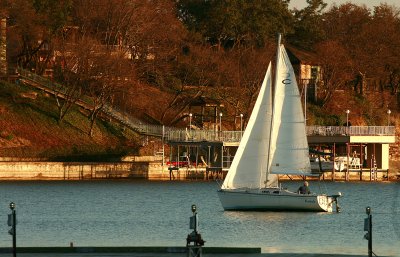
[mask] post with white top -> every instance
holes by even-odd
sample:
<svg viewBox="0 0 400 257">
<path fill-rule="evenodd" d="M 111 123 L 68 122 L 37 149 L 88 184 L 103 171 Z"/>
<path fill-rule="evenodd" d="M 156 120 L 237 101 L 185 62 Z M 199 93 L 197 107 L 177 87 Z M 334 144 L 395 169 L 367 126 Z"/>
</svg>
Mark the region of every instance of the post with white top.
<svg viewBox="0 0 400 257">
<path fill-rule="evenodd" d="M 346 135 L 349 135 L 349 115 L 350 111 L 348 108 L 346 111 Z"/>
<path fill-rule="evenodd" d="M 11 226 L 11 228 L 8 233 L 11 235 L 12 235 L 13 243 L 13 257 L 16 257 L 16 218 L 15 203 L 13 202 L 11 202 L 9 206 L 12 212 L 12 213 L 8 215 L 8 226 Z"/>
<path fill-rule="evenodd" d="M 350 111 L 348 108 L 346 111 L 346 127 L 350 126 L 349 125 L 349 115 Z"/>
<path fill-rule="evenodd" d="M 198 233 L 198 220 L 197 209 L 196 205 L 192 204 L 191 209 L 193 214 L 191 218 L 190 216 L 190 229 L 194 229 L 193 230 L 187 237 L 187 257 L 201 257 L 202 255 L 202 246 L 203 246 L 205 242 L 202 238 L 200 233 Z"/>
<path fill-rule="evenodd" d="M 239 139 L 242 139 L 243 133 L 243 115 L 241 112 L 240 117 L 240 124 L 241 138 Z"/>
<path fill-rule="evenodd" d="M 190 135 L 191 137 L 192 123 L 192 118 L 193 114 L 191 113 L 189 113 L 189 129 Z"/>
<path fill-rule="evenodd" d="M 221 111 L 219 114 L 219 135 L 218 133 L 219 137 L 219 140 L 222 141 L 223 141 L 222 136 L 222 117 L 223 115 Z"/>
<path fill-rule="evenodd" d="M 371 209 L 370 207 L 366 207 L 366 213 L 368 216 L 364 221 L 364 231 L 368 231 L 367 232 L 364 236 L 364 238 L 368 240 L 368 257 L 372 257 L 373 252 L 372 249 L 372 220 Z"/>
</svg>

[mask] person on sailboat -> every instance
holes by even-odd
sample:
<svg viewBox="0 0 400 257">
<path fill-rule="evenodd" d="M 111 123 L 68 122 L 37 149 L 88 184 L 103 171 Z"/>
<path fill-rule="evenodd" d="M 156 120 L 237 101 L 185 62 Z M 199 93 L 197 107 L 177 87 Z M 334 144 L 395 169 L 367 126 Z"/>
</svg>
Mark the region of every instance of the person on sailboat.
<svg viewBox="0 0 400 257">
<path fill-rule="evenodd" d="M 298 192 L 300 194 L 310 194 L 311 192 L 308 186 L 309 185 L 307 181 L 306 182 L 305 180 L 303 185 L 299 187 Z"/>
</svg>

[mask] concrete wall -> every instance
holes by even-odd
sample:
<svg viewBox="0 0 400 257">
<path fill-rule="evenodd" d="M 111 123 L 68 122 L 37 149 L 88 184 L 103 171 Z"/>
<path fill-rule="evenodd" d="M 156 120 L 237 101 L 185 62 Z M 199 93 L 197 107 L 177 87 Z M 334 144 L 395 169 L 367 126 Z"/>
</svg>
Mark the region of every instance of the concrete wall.
<svg viewBox="0 0 400 257">
<path fill-rule="evenodd" d="M 0 162 L 0 180 L 67 180 L 90 179 L 115 178 L 126 178 L 149 179 L 169 179 L 169 174 L 166 166 L 164 171 L 162 171 L 162 162 L 125 162 L 103 163 L 52 162 L 23 162 L 10 161 L 6 162 Z"/>
<path fill-rule="evenodd" d="M 381 163 L 381 168 L 384 169 L 389 169 L 389 148 L 390 150 L 389 144 L 382 144 L 381 147 L 381 154 L 382 158 Z"/>
</svg>

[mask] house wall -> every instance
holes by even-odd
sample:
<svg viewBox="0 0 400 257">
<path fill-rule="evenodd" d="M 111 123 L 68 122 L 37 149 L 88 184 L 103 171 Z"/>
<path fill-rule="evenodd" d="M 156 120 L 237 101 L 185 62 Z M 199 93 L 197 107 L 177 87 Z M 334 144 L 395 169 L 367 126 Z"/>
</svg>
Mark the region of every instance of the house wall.
<svg viewBox="0 0 400 257">
<path fill-rule="evenodd" d="M 389 169 L 389 144 L 383 144 L 381 145 L 381 149 L 382 155 L 381 153 L 382 159 L 381 161 L 383 163 L 381 164 L 382 169 Z"/>
<path fill-rule="evenodd" d="M 375 161 L 378 169 L 385 169 L 383 170 L 389 169 L 389 144 L 384 144 L 374 143 L 372 144 L 367 144 L 367 157 L 368 163 L 367 167 L 371 167 L 372 164 L 373 166 L 373 158 L 375 158 Z"/>
<path fill-rule="evenodd" d="M 311 66 L 309 65 L 302 64 L 300 67 L 300 78 L 298 78 L 302 80 L 307 79 L 311 79 Z"/>
<path fill-rule="evenodd" d="M 318 81 L 321 79 L 320 68 L 321 67 L 305 64 L 301 64 L 300 67 L 300 80 L 307 80 Z"/>
</svg>

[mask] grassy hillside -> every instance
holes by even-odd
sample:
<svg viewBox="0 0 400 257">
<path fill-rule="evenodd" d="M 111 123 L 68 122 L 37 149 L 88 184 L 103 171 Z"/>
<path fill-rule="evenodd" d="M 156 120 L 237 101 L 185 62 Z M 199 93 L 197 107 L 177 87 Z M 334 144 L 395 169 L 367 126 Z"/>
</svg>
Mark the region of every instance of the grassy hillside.
<svg viewBox="0 0 400 257">
<path fill-rule="evenodd" d="M 95 125 L 93 138 L 88 135 L 90 123 L 84 111 L 75 106 L 66 116 L 62 123 L 58 125 L 57 118 L 57 109 L 54 97 L 47 94 L 22 85 L 18 86 L 0 81 L 0 156 L 5 157 L 48 158 L 51 160 L 89 160 L 99 161 L 108 159 L 111 157 L 118 157 L 129 153 L 134 154 L 138 152 L 138 143 L 140 139 L 138 135 L 127 129 L 124 129 L 117 124 L 101 120 L 97 121 Z"/>
<path fill-rule="evenodd" d="M 112 160 L 128 154 L 153 154 L 155 150 L 155 143 L 146 147 L 141 146 L 142 141 L 139 135 L 108 120 L 96 120 L 93 137 L 88 136 L 90 123 L 84 110 L 76 106 L 68 113 L 60 125 L 57 121 L 57 107 L 53 96 L 28 86 L 5 83 L 0 81 L 0 157 L 46 158 L 50 160 L 81 161 L 101 161 Z M 323 125 L 341 125 L 346 123 L 345 109 L 350 109 L 349 121 L 355 126 L 378 125 L 386 125 L 388 117 L 386 113 L 388 108 L 392 109 L 391 120 L 391 125 L 397 125 L 396 98 L 390 94 L 381 92 L 375 93 L 369 92 L 363 99 L 348 92 L 337 91 L 331 102 L 324 109 L 308 103 L 308 110 L 307 114 L 308 124 Z M 136 113 L 145 112 L 157 116 L 156 112 L 166 107 L 165 95 L 149 87 L 144 87 L 136 90 L 136 97 L 141 101 L 134 101 Z M 226 121 L 225 128 L 229 129 L 229 121 Z M 400 156 L 400 154 L 393 154 L 393 156 Z"/>
</svg>

